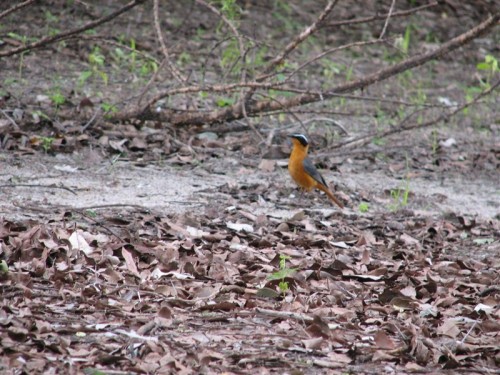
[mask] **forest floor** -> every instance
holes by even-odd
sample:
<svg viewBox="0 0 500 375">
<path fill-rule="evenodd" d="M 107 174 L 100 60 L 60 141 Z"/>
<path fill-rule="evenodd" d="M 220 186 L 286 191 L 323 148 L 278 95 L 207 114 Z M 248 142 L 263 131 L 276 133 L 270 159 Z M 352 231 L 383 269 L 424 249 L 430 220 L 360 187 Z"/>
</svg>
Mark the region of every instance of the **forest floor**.
<svg viewBox="0 0 500 375">
<path fill-rule="evenodd" d="M 494 373 L 500 364 L 500 149 L 499 98 L 494 95 L 445 124 L 369 142 L 356 148 L 333 150 L 329 147 L 331 130 L 310 129 L 313 139 L 311 155 L 346 208 L 340 210 L 318 191 L 300 196 L 286 169 L 290 146 L 284 133 L 276 136 L 271 149 L 260 147 L 252 130 L 218 132 L 210 128 L 166 129 L 155 125 L 103 124 L 84 133 L 70 127 L 28 122 L 13 130 L 8 119 L 0 119 L 0 259 L 5 262 L 0 271 L 0 373 L 84 373 L 89 374 L 160 373 L 317 374 Z M 444 62 L 440 93 L 427 92 L 427 97 L 457 98 L 464 71 L 474 75 L 476 52 L 472 47 L 470 60 Z M 363 134 L 367 114 L 359 120 L 339 118 L 349 138 Z M 44 69 L 39 56 L 25 56 L 25 75 L 39 78 Z M 2 110 L 28 109 L 3 97 Z M 17 75 L 17 61 L 2 62 L 10 75 Z M 19 99 L 19 86 L 12 85 L 8 92 Z M 369 94 L 374 95 L 387 86 L 375 85 Z M 420 75 L 430 74 L 425 67 L 418 70 Z M 36 95 L 33 87 L 22 95 Z"/>
</svg>

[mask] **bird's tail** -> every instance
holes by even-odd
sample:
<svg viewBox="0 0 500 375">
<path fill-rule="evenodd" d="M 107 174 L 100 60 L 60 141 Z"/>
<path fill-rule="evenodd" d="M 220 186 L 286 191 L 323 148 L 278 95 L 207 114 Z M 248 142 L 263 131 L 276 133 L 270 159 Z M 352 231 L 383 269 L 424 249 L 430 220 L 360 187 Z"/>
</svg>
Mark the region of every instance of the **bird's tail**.
<svg viewBox="0 0 500 375">
<path fill-rule="evenodd" d="M 317 188 L 325 193 L 333 202 L 341 208 L 342 208 L 343 210 L 344 206 L 333 194 L 329 189 L 321 184 L 319 184 L 318 183 Z"/>
</svg>

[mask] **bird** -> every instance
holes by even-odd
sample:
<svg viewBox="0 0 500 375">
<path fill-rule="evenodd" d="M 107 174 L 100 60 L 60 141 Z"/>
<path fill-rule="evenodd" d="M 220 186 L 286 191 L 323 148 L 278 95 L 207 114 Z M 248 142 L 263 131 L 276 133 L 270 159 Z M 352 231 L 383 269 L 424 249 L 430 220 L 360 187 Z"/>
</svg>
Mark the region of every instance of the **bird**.
<svg viewBox="0 0 500 375">
<path fill-rule="evenodd" d="M 324 192 L 329 198 L 332 201 L 341 208 L 345 207 L 333 194 L 322 176 L 308 157 L 309 141 L 305 135 L 296 133 L 288 136 L 292 141 L 293 146 L 291 151 L 288 165 L 288 169 L 291 177 L 300 188 L 308 192 L 315 188 Z"/>
</svg>

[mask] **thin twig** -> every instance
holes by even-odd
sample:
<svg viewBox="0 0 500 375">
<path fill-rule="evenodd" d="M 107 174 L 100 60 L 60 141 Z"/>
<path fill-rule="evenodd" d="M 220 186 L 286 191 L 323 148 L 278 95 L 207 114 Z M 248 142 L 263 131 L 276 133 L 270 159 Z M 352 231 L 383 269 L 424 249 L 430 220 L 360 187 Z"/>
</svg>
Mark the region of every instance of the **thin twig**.
<svg viewBox="0 0 500 375">
<path fill-rule="evenodd" d="M 17 187 L 38 188 L 39 188 L 60 189 L 68 191 L 75 195 L 78 195 L 75 191 L 69 188 L 64 186 L 50 185 L 45 185 L 25 184 L 7 184 L 5 185 L 0 185 L 0 188 L 9 187 L 15 188 Z"/>
<path fill-rule="evenodd" d="M 323 28 L 337 27 L 341 26 L 345 26 L 355 24 L 359 24 L 371 22 L 379 20 L 387 19 L 387 15 L 374 15 L 376 16 L 348 19 L 350 20 L 337 21 L 324 25 Z M 433 1 L 433 2 L 408 10 L 396 12 L 392 13 L 392 18 L 399 17 L 405 17 L 412 14 L 416 13 L 429 8 L 435 7 L 439 5 L 439 1 Z"/>
<path fill-rule="evenodd" d="M 248 116 L 247 115 L 246 109 L 245 102 L 244 100 L 241 100 L 241 108 L 243 116 L 244 119 L 248 127 L 260 138 L 261 142 L 266 143 L 265 139 L 262 135 L 256 128 L 250 120 Z M 241 95 L 241 99 L 244 99 L 244 95 L 242 91 L 240 94 Z"/>
<path fill-rule="evenodd" d="M 200 85 L 186 86 L 172 89 L 164 91 L 159 93 L 149 100 L 143 108 L 143 110 L 153 105 L 158 101 L 166 97 L 175 95 L 184 94 L 196 93 L 204 91 L 209 92 L 229 92 L 238 90 L 243 88 L 269 89 L 278 87 L 285 83 L 264 83 L 253 81 L 248 82 L 241 82 L 229 84 L 204 85 Z"/>
<path fill-rule="evenodd" d="M 123 239 L 112 230 L 106 226 L 102 224 L 92 217 L 84 212 L 86 210 L 74 210 L 77 212 L 81 215 L 89 220 L 91 220 L 96 225 L 103 228 L 103 229 L 107 231 L 114 236 L 123 243 L 127 243 Z"/>
<path fill-rule="evenodd" d="M 3 109 L 1 110 L 0 110 L 5 117 L 11 122 L 16 130 L 20 130 L 20 128 L 18 124 L 17 124 L 13 118 L 11 118 Z"/>
<path fill-rule="evenodd" d="M 286 113 L 296 120 L 297 123 L 299 123 L 305 134 L 310 138 L 308 133 L 308 129 L 306 128 L 305 124 L 300 118 L 297 114 L 287 108 L 283 108 L 279 113 Z M 261 93 L 259 95 L 268 99 L 269 100 L 276 101 L 277 103 L 281 103 L 277 99 L 272 97 L 272 96 Z"/>
<path fill-rule="evenodd" d="M 450 105 L 435 104 L 417 103 L 413 103 L 401 100 L 359 95 L 338 94 L 332 93 L 328 91 L 308 90 L 299 89 L 288 86 L 273 88 L 273 90 L 278 91 L 292 92 L 297 94 L 320 95 L 332 97 L 336 97 L 344 99 L 376 102 L 402 105 L 410 107 L 417 107 L 438 108 L 449 109 Z"/>
<path fill-rule="evenodd" d="M 276 57 L 269 62 L 262 72 L 256 79 L 257 82 L 262 82 L 275 75 L 271 74 L 275 69 L 278 66 L 284 61 L 286 57 L 296 49 L 300 44 L 317 31 L 320 25 L 332 11 L 339 0 L 335 0 L 333 1 L 329 1 L 320 15 L 315 19 L 313 23 L 306 28 L 283 49 Z M 242 100 L 246 103 L 250 101 L 256 90 L 253 88 L 247 92 Z"/>
<path fill-rule="evenodd" d="M 305 62 L 301 65 L 295 70 L 286 77 L 285 82 L 288 81 L 296 74 L 307 66 L 320 59 L 330 54 L 346 49 L 354 47 L 370 45 L 375 44 L 384 43 L 384 40 L 370 40 L 372 41 L 367 41 L 355 42 L 345 45 L 329 49 L 323 52 L 311 59 Z"/>
<path fill-rule="evenodd" d="M 37 0 L 27 0 L 12 7 L 8 9 L 1 13 L 0 14 L 0 19 L 4 18 L 5 17 L 11 13 L 23 8 L 35 2 Z"/>
<path fill-rule="evenodd" d="M 339 0 L 335 0 L 333 1 L 329 1 L 326 6 L 322 12 L 313 23 L 306 28 L 283 49 L 275 58 L 271 60 L 263 71 L 263 75 L 266 75 L 272 71 L 276 66 L 280 65 L 289 54 L 293 51 L 304 41 L 310 36 L 317 31 L 319 26 L 326 18 L 331 12 Z"/>
<path fill-rule="evenodd" d="M 345 129 L 343 125 L 342 125 L 337 121 L 333 119 L 324 117 L 314 117 L 303 121 L 304 124 L 307 124 L 316 121 L 322 121 L 331 123 L 335 126 L 339 128 L 345 135 L 348 135 L 349 134 L 347 130 Z"/>
<path fill-rule="evenodd" d="M 331 146 L 330 149 L 333 149 L 346 146 L 350 144 L 364 140 L 367 141 L 375 137 L 379 138 L 383 138 L 391 135 L 397 133 L 405 132 L 411 130 L 429 127 L 435 125 L 440 122 L 449 120 L 449 119 L 470 106 L 475 104 L 483 97 L 488 95 L 492 92 L 496 90 L 496 88 L 500 86 L 500 79 L 488 88 L 471 100 L 466 102 L 450 112 L 442 114 L 436 118 L 427 122 L 423 123 L 414 122 L 406 126 L 398 126 L 387 130 L 383 132 L 370 133 L 370 134 L 354 139 Z M 407 118 L 402 121 L 402 124 L 406 123 L 408 118 L 414 115 L 417 111 L 411 114 Z"/>
<path fill-rule="evenodd" d="M 170 72 L 176 80 L 183 84 L 186 80 L 186 76 L 185 78 L 177 69 L 171 61 L 169 52 L 164 40 L 162 31 L 160 23 L 159 12 L 159 0 L 154 0 L 153 12 L 154 14 L 154 23 L 158 41 L 160 42 L 161 50 L 164 56 L 164 60 Z"/>
<path fill-rule="evenodd" d="M 12 56 L 26 51 L 36 49 L 68 38 L 76 34 L 79 34 L 87 30 L 94 28 L 112 20 L 123 13 L 124 13 L 136 6 L 146 1 L 147 0 L 134 0 L 111 14 L 88 23 L 80 27 L 63 32 L 50 36 L 45 37 L 35 42 L 29 43 L 16 48 L 0 52 L 0 57 Z"/>
<path fill-rule="evenodd" d="M 81 133 L 84 133 L 86 130 L 92 123 L 96 118 L 100 111 L 100 110 L 98 107 L 94 112 L 93 116 L 89 120 L 81 129 Z"/>
<path fill-rule="evenodd" d="M 278 101 L 267 100 L 253 101 L 246 104 L 247 115 L 251 117 L 257 114 L 291 108 L 332 98 L 338 95 L 355 91 L 384 80 L 403 72 L 422 65 L 431 60 L 439 58 L 448 53 L 459 48 L 490 30 L 497 25 L 500 18 L 500 12 L 497 12 L 478 25 L 458 36 L 451 39 L 437 48 L 426 53 L 415 55 L 391 66 L 385 67 L 373 73 L 352 81 L 342 83 L 326 92 L 301 94 L 290 98 L 283 98 Z M 153 112 L 149 110 L 149 105 L 138 111 L 124 111 L 112 117 L 116 121 L 124 118 L 139 117 L 159 121 L 167 121 L 171 124 L 177 126 L 187 124 L 194 125 L 236 120 L 242 118 L 241 105 L 238 103 L 232 106 L 203 113 L 199 112 L 190 114 L 180 113 L 175 110 Z M 266 84 L 259 86 L 258 82 L 247 82 L 227 85 L 215 85 L 210 88 L 223 91 L 237 87 L 274 88 L 279 84 Z M 198 92 L 203 90 L 201 86 L 191 86 L 173 90 L 177 93 Z M 168 95 L 172 90 L 168 90 L 157 95 L 152 103 Z M 203 91 L 211 91 L 205 87 Z"/>
<path fill-rule="evenodd" d="M 242 66 L 240 82 L 246 82 L 246 74 L 245 53 L 245 49 L 242 37 L 238 30 L 232 22 L 221 12 L 215 7 L 211 4 L 203 0 L 195 0 L 197 3 L 206 7 L 212 12 L 218 16 L 229 28 L 235 37 L 237 41 L 239 50 L 240 58 Z"/>
<path fill-rule="evenodd" d="M 243 41 L 243 39 L 238 30 L 235 26 L 225 15 L 212 5 L 208 3 L 203 0 L 196 0 L 196 2 L 206 7 L 222 19 L 222 20 L 229 28 L 233 34 L 237 41 L 239 49 L 239 61 L 241 64 L 240 84 L 244 84 L 246 81 L 247 70 L 246 65 L 246 53 Z M 250 129 L 257 135 L 262 142 L 266 142 L 264 138 L 251 122 L 247 115 L 246 108 L 246 96 L 244 92 L 240 90 L 239 97 L 240 95 L 239 103 L 241 110 L 242 116 Z M 235 61 L 235 65 L 238 61 Z"/>
<path fill-rule="evenodd" d="M 158 67 L 158 68 L 154 73 L 142 90 L 138 97 L 137 106 L 139 109 L 141 104 L 141 103 L 145 94 L 149 91 L 152 85 L 156 80 L 160 72 L 163 68 L 166 63 L 167 65 L 167 58 L 164 58 Z"/>
<path fill-rule="evenodd" d="M 384 36 L 389 23 L 389 21 L 393 12 L 394 7 L 395 3 L 395 0 L 392 0 L 391 6 L 383 27 L 382 31 L 379 37 L 379 40 L 382 40 Z"/>
<path fill-rule="evenodd" d="M 460 341 L 462 345 L 476 326 L 478 324 L 478 320 L 475 320 L 474 322 L 468 331 L 464 336 L 462 340 Z"/>
<path fill-rule="evenodd" d="M 109 38 L 105 36 L 101 35 L 84 35 L 78 34 L 80 35 L 72 35 L 64 40 L 69 40 L 76 39 L 79 41 L 85 40 L 86 41 L 97 41 L 100 43 L 108 44 L 128 51 L 128 52 L 136 54 L 148 60 L 152 61 L 159 66 L 160 61 L 150 54 L 136 48 L 133 48 L 125 44 Z"/>
</svg>

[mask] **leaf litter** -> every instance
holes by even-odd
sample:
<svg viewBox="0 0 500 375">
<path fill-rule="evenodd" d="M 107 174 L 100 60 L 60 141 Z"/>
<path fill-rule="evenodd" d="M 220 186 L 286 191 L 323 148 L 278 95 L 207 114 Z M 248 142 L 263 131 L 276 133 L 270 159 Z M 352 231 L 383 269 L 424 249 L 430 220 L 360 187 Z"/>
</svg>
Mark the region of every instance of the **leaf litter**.
<svg viewBox="0 0 500 375">
<path fill-rule="evenodd" d="M 498 367 L 500 358 L 499 336 L 500 260 L 496 257 L 458 258 L 452 254 L 499 245 L 499 222 L 494 220 L 477 221 L 472 224 L 461 220 L 423 218 L 402 213 L 365 215 L 327 216 L 315 210 L 303 210 L 287 219 L 254 215 L 236 205 L 223 210 L 208 210 L 204 213 L 164 216 L 145 211 L 120 210 L 92 221 L 77 212 L 64 212 L 64 226 L 59 219 L 17 222 L 4 219 L 0 221 L 1 254 L 10 268 L 1 274 L 2 304 L 0 309 L 2 369 L 20 368 L 24 371 L 164 373 L 304 373 L 328 371 L 371 373 L 364 365 L 371 363 L 370 369 L 390 369 L 398 374 L 446 369 L 478 374 Z M 285 269 L 291 272 L 280 273 L 280 255 L 286 256 Z M 492 238 L 493 242 L 478 243 L 475 237 Z M 248 198 L 249 191 L 239 190 L 239 198 Z M 287 288 L 282 290 L 279 282 L 286 282 Z"/>
<path fill-rule="evenodd" d="M 482 140 L 468 130 L 457 136 L 448 127 L 436 129 L 437 148 L 431 152 L 429 139 L 402 138 L 393 142 L 399 147 L 363 148 L 333 164 L 342 165 L 343 183 L 352 196 L 339 191 L 339 196 L 352 204 L 352 198 L 387 206 L 408 179 L 412 181 L 411 200 L 435 207 L 453 207 L 456 213 L 429 217 L 425 212 L 409 209 L 359 215 L 299 206 L 283 192 L 284 179 L 275 156 L 258 161 L 250 157 L 260 153 L 253 141 L 228 133 L 221 141 L 215 132 L 203 132 L 192 138 L 192 132 L 176 131 L 175 137 L 157 126 L 103 123 L 98 127 L 84 127 L 76 114 L 61 122 L 48 121 L 33 113 L 32 121 L 5 96 L 0 104 L 13 108 L 13 114 L 22 127 L 0 118 L 0 140 L 2 173 L 11 177 L 2 190 L 1 214 L 41 212 L 36 219 L 0 219 L 0 282 L 2 297 L 0 308 L 0 372 L 114 374 L 130 373 L 187 374 L 209 373 L 288 374 L 315 373 L 434 373 L 442 371 L 471 374 L 496 372 L 500 363 L 499 338 L 499 224 L 497 219 L 471 219 L 463 213 L 498 214 L 497 185 L 470 181 L 485 174 L 491 182 L 498 178 L 498 143 Z M 176 180 L 185 192 L 197 178 L 216 180 L 203 192 L 196 192 L 206 204 L 194 206 L 193 213 L 164 214 L 175 212 L 166 197 L 178 196 L 179 191 L 166 189 L 164 177 L 152 195 L 148 188 L 154 176 L 166 171 L 148 166 L 165 163 L 176 168 Z M 48 181 L 40 187 L 70 190 L 67 200 L 47 194 L 38 199 L 11 192 L 23 182 L 32 184 L 38 180 Z M 85 205 L 83 191 L 102 198 L 109 206 L 94 217 L 73 206 Z M 24 68 L 45 67 L 44 56 L 29 55 Z M 85 171 L 109 157 L 111 166 L 92 174 Z M 51 109 L 47 95 L 34 96 L 41 109 Z M 79 107 L 93 110 L 95 98 L 82 98 Z M 28 175 L 21 175 L 22 163 L 35 165 Z M 46 77 L 45 69 L 36 71 L 35 88 L 41 85 L 37 77 Z M 379 157 L 392 161 L 381 173 Z M 135 181 L 126 181 L 133 167 L 144 171 L 134 174 Z M 50 163 L 42 159 L 42 153 L 56 155 Z M 123 167 L 121 179 L 109 171 Z M 78 187 L 78 198 L 64 183 Z M 450 194 L 452 183 L 460 187 L 458 194 Z M 80 156 L 82 163 L 74 163 L 69 154 Z M 250 159 L 236 156 L 228 151 L 239 151 Z M 386 198 L 372 193 L 386 190 Z M 99 188 L 87 181 L 99 179 Z M 252 182 L 246 177 L 261 172 Z M 286 158 L 279 145 L 275 152 Z M 111 207 L 128 204 L 126 210 Z M 265 182 L 272 175 L 278 182 Z M 134 185 L 133 195 L 125 188 Z"/>
</svg>

